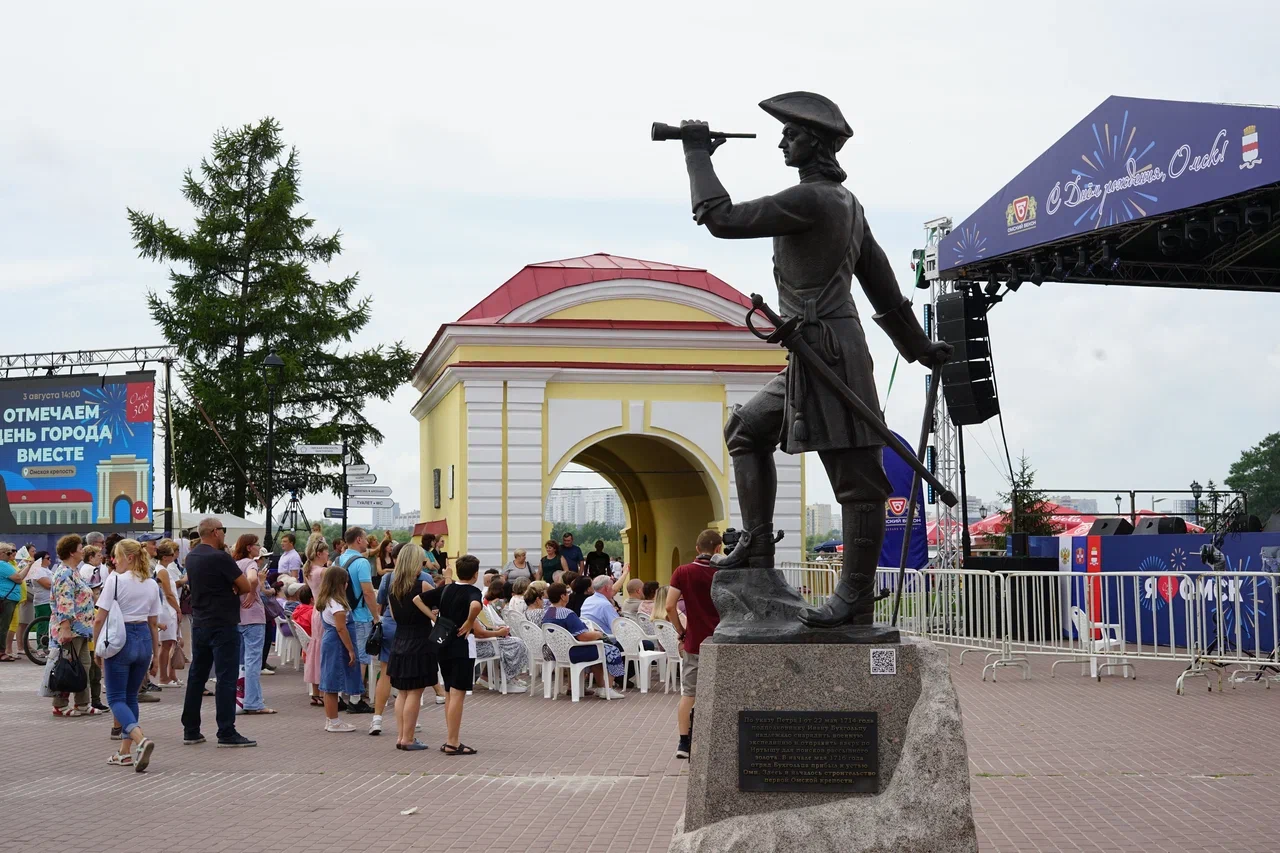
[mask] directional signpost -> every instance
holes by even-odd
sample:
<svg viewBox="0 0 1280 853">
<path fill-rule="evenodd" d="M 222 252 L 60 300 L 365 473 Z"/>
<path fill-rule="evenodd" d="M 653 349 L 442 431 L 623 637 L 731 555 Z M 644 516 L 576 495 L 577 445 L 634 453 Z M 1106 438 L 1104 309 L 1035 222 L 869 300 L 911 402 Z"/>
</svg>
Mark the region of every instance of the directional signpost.
<svg viewBox="0 0 1280 853">
<path fill-rule="evenodd" d="M 344 514 L 344 509 L 340 507 L 338 508 L 325 508 L 323 512 L 325 518 L 334 520 L 343 518 Z"/>
<path fill-rule="evenodd" d="M 349 485 L 347 489 L 347 495 L 354 497 L 387 497 L 391 495 L 392 491 L 389 486 Z"/>
<path fill-rule="evenodd" d="M 347 487 L 359 485 L 372 485 L 376 483 L 377 479 L 376 475 L 368 474 L 360 474 L 356 475 L 348 475 L 346 478 Z"/>
<path fill-rule="evenodd" d="M 369 465 L 365 464 L 351 464 L 344 467 L 348 478 L 352 475 L 365 475 L 370 473 Z"/>
<path fill-rule="evenodd" d="M 302 455 L 335 455 L 343 453 L 343 445 L 337 444 L 326 444 L 324 445 L 296 445 L 294 449 L 295 453 Z"/>
<path fill-rule="evenodd" d="M 394 501 L 390 498 L 379 498 L 351 497 L 346 501 L 350 506 L 358 508 L 389 508 L 393 506 Z"/>
</svg>

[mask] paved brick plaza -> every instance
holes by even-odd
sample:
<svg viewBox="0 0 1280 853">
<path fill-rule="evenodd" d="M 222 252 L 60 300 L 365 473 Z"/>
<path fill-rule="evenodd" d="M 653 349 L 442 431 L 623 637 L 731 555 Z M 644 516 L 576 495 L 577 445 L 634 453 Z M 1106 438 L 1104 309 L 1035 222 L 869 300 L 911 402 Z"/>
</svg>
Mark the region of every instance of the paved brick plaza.
<svg viewBox="0 0 1280 853">
<path fill-rule="evenodd" d="M 331 735 L 321 732 L 322 711 L 307 706 L 299 679 L 290 669 L 263 680 L 268 702 L 282 714 L 244 720 L 243 731 L 262 742 L 254 751 L 181 746 L 178 691 L 165 691 L 164 702 L 142 706 L 144 726 L 159 746 L 146 775 L 107 766 L 109 718 L 55 719 L 34 692 L 39 670 L 26 663 L 0 664 L 0 811 L 7 816 L 0 851 L 50 849 L 113 851 L 307 851 L 663 851 L 683 803 L 686 764 L 672 758 L 674 696 L 629 694 L 622 702 L 556 700 L 480 693 L 468 700 L 462 738 L 481 752 L 471 758 L 395 751 L 393 736 Z M 1210 695 L 1198 679 L 1183 698 L 1172 693 L 1176 666 L 1142 663 L 1137 681 L 1089 681 L 1063 666 L 1052 680 L 1047 662 L 1036 662 L 1030 682 L 1005 669 L 998 684 L 982 683 L 976 657 L 952 670 L 963 706 L 970 753 L 974 807 L 983 851 L 1274 851 L 1280 847 L 1275 816 L 1280 784 L 1280 690 L 1249 686 Z M 434 746 L 443 741 L 441 708 L 424 708 L 422 739 Z"/>
</svg>

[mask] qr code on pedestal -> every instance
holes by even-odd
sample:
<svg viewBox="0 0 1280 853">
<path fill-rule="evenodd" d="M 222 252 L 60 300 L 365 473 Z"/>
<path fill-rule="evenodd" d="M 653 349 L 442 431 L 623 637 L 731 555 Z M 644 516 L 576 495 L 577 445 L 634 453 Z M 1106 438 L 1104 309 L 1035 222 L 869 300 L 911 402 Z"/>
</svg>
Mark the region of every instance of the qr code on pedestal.
<svg viewBox="0 0 1280 853">
<path fill-rule="evenodd" d="M 896 675 L 896 649 L 872 649 L 870 653 L 870 675 Z"/>
</svg>

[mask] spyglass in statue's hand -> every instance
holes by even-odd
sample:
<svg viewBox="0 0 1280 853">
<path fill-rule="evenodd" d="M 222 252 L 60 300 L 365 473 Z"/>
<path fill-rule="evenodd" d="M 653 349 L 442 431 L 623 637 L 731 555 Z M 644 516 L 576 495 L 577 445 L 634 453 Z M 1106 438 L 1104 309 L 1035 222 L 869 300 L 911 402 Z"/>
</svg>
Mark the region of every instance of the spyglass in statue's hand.
<svg viewBox="0 0 1280 853">
<path fill-rule="evenodd" d="M 679 127 L 659 122 L 654 122 L 651 127 L 651 141 L 666 141 L 683 140 L 697 132 L 693 126 Z M 745 138 L 757 138 L 755 133 L 727 133 L 716 131 L 707 131 L 707 136 L 712 139 Z"/>
</svg>

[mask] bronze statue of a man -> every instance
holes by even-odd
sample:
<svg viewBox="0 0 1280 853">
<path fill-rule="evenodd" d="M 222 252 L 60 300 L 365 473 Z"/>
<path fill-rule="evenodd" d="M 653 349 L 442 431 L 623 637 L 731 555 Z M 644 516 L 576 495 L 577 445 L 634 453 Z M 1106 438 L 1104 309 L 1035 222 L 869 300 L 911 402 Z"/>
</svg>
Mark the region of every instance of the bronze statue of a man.
<svg viewBox="0 0 1280 853">
<path fill-rule="evenodd" d="M 843 184 L 847 177 L 834 156 L 853 133 L 836 104 L 821 95 L 796 91 L 765 100 L 759 106 L 784 124 L 780 145 L 786 164 L 799 169 L 800 183 L 772 196 L 735 204 L 715 173 L 710 156 L 723 140 L 712 138 L 705 122 L 682 122 L 682 136 L 695 220 L 717 237 L 732 239 L 772 237 L 774 272 L 782 318 L 802 317 L 804 338 L 866 404 L 879 412 L 872 362 L 850 290 L 856 276 L 876 312 L 874 320 L 888 334 L 903 357 L 929 367 L 948 359 L 950 346 L 929 340 L 899 289 L 887 257 L 873 237 L 860 203 Z M 812 628 L 871 624 L 875 597 L 875 573 L 885 529 L 885 504 L 891 489 L 881 463 L 882 440 L 822 387 L 794 357 L 786 368 L 747 403 L 734 409 L 724 430 L 739 494 L 743 528 L 750 534 L 749 543 L 721 564 L 721 568 L 773 567 L 773 516 L 777 484 L 772 452 L 779 446 L 787 453 L 818 451 L 843 512 L 843 568 L 837 590 L 820 610 L 807 610 L 799 617 Z"/>
</svg>

